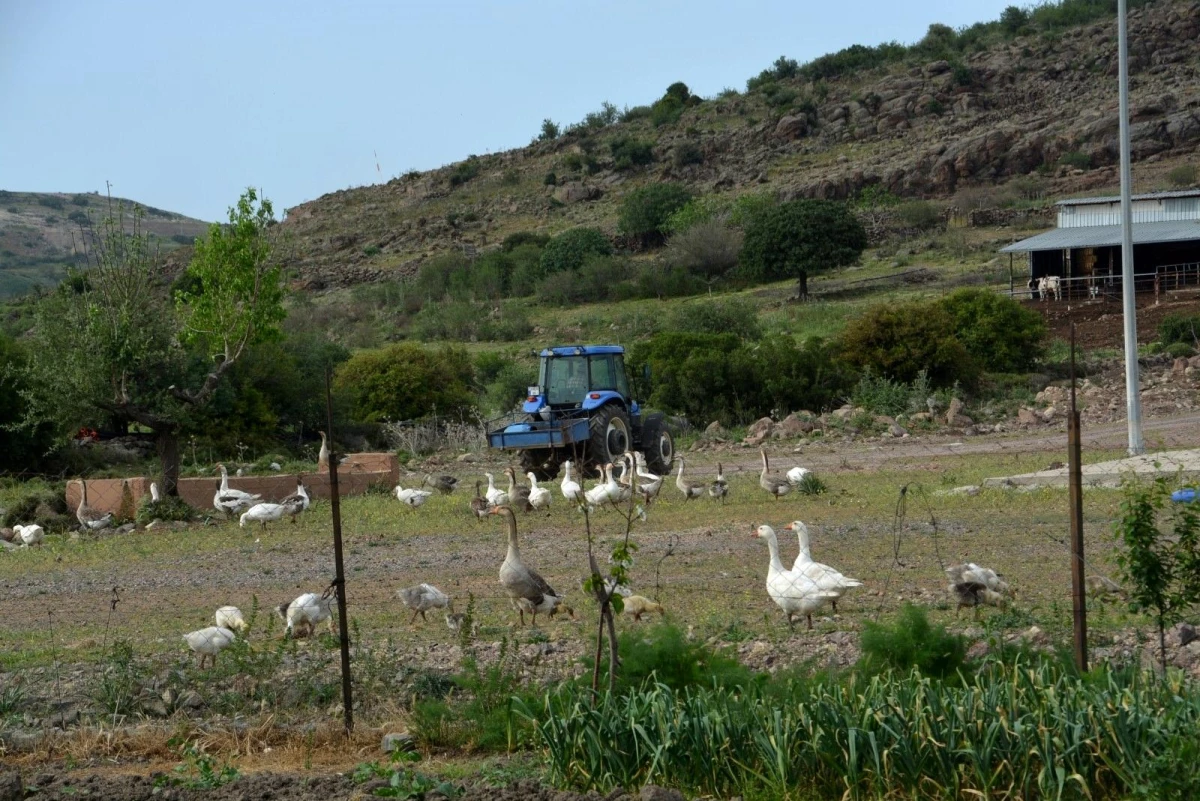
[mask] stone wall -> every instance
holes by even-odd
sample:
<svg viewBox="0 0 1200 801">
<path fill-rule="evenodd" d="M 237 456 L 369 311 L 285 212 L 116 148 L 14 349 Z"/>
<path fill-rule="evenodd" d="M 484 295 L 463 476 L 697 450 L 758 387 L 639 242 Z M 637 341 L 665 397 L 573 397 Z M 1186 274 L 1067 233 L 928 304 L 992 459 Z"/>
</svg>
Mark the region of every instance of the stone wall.
<svg viewBox="0 0 1200 801">
<path fill-rule="evenodd" d="M 399 464 L 395 455 L 388 453 L 351 454 L 338 468 L 339 491 L 342 496 L 362 494 L 373 485 L 395 486 L 399 480 Z M 127 494 L 133 510 L 149 492 L 150 479 L 144 476 L 124 479 L 95 479 L 87 481 L 87 499 L 89 505 L 103 512 L 118 512 Z M 263 501 L 277 501 L 293 493 L 297 485 L 297 474 L 273 474 L 260 476 L 230 477 L 229 487 L 264 496 Z M 211 509 L 220 477 L 186 478 L 179 481 L 179 496 L 198 509 Z M 323 465 L 320 472 L 302 474 L 307 491 L 312 499 L 330 497 L 329 474 Z M 76 509 L 82 496 L 83 483 L 80 479 L 67 482 L 66 501 L 71 510 Z"/>
</svg>

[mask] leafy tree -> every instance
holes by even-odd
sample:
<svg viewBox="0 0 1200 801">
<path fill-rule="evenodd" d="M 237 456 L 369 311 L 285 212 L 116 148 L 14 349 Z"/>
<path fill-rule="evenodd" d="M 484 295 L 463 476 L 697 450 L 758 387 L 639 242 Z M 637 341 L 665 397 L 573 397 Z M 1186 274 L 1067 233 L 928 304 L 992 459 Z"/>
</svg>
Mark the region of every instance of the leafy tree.
<svg viewBox="0 0 1200 801">
<path fill-rule="evenodd" d="M 54 445 L 54 430 L 46 424 L 29 427 L 22 426 L 27 413 L 27 398 L 28 388 L 25 373 L 27 358 L 19 343 L 0 333 L 0 440 L 4 443 L 0 450 L 0 471 L 10 470 L 14 471 L 36 468 L 38 463 Z"/>
<path fill-rule="evenodd" d="M 844 358 L 855 366 L 900 382 L 911 383 L 924 371 L 932 384 L 938 387 L 950 386 L 957 382 L 969 387 L 974 385 L 979 376 L 979 366 L 955 335 L 954 322 L 944 308 L 930 303 L 913 302 L 908 303 L 876 305 L 850 322 L 840 338 Z"/>
<path fill-rule="evenodd" d="M 965 288 L 956 291 L 938 301 L 938 305 L 950 315 L 956 336 L 968 352 L 981 366 L 990 371 L 1015 373 L 1031 370 L 1045 352 L 1047 328 L 1041 315 L 1024 307 L 1008 296 L 980 288 Z"/>
<path fill-rule="evenodd" d="M 472 385 L 474 376 L 471 360 L 465 350 L 451 348 L 435 351 L 410 343 L 399 343 L 380 350 L 360 352 L 339 367 L 335 379 L 335 387 L 350 400 L 354 417 L 365 422 L 400 421 L 419 419 L 434 414 L 452 414 L 467 410 L 473 403 Z"/>
<path fill-rule="evenodd" d="M 867 244 L 867 237 L 862 225 L 843 203 L 819 200 L 801 199 L 780 204 L 760 212 L 750 219 L 746 227 L 740 263 L 748 276 L 756 280 L 767 281 L 790 277 L 798 280 L 798 298 L 807 299 L 807 282 L 809 274 L 851 264 L 857 261 Z"/>
<path fill-rule="evenodd" d="M 636 166 L 646 166 L 654 161 L 653 147 L 652 143 L 629 136 L 620 136 L 614 138 L 610 143 L 610 151 L 614 160 L 614 167 L 618 170 L 628 170 Z"/>
<path fill-rule="evenodd" d="M 162 486 L 165 494 L 175 494 L 179 471 L 178 435 L 191 414 L 208 403 L 224 377 L 251 344 L 275 336 L 277 322 L 284 317 L 279 268 L 273 264 L 265 230 L 274 219 L 270 202 L 250 188 L 230 210 L 228 226 L 212 225 L 206 238 L 199 242 L 183 288 L 174 302 L 159 273 L 157 255 L 141 228 L 142 209 L 135 207 L 130 231 L 123 230 L 124 209 L 109 207 L 109 213 L 85 245 L 89 269 L 85 283 L 63 285 L 38 305 L 29 370 L 33 402 L 26 419 L 30 424 L 51 419 L 64 429 L 111 422 L 121 426 L 133 422 L 147 427 L 156 435 L 163 467 Z"/>
<path fill-rule="evenodd" d="M 560 129 L 559 125 L 547 117 L 542 123 L 538 139 L 542 141 L 557 139 L 560 135 Z"/>
<path fill-rule="evenodd" d="M 594 228 L 581 227 L 568 230 L 555 236 L 547 243 L 542 252 L 540 261 L 542 270 L 545 275 L 579 269 L 590 255 L 610 255 L 613 247 L 603 232 Z"/>
<path fill-rule="evenodd" d="M 1200 601 L 1200 509 L 1189 503 L 1174 504 L 1169 513 L 1164 510 L 1170 503 L 1170 489 L 1165 478 L 1146 484 L 1129 484 L 1125 489 L 1120 518 L 1114 526 L 1118 545 L 1117 561 L 1127 586 L 1132 606 L 1153 616 L 1159 633 L 1161 667 L 1166 670 L 1165 628 L 1179 620 L 1184 612 Z M 1169 532 L 1160 528 L 1160 519 L 1169 524 Z"/>
<path fill-rule="evenodd" d="M 623 200 L 618 221 L 618 232 L 631 239 L 643 248 L 661 245 L 666 239 L 668 219 L 692 199 L 690 191 L 678 183 L 653 183 L 632 191 Z"/>
</svg>

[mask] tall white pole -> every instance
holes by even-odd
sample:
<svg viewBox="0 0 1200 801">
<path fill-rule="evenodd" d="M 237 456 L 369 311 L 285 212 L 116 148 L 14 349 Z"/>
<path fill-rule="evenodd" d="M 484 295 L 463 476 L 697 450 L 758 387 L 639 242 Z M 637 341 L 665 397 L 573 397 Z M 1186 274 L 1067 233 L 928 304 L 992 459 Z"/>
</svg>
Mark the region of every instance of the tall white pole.
<svg viewBox="0 0 1200 801">
<path fill-rule="evenodd" d="M 1140 398 L 1135 292 L 1135 279 L 1132 218 L 1129 116 L 1128 59 L 1126 12 L 1127 0 L 1118 0 L 1119 85 L 1120 143 L 1120 183 L 1122 230 L 1122 286 L 1128 438 L 1128 453 L 1133 456 L 1143 453 L 1145 448 L 1142 430 L 1142 418 Z"/>
</svg>

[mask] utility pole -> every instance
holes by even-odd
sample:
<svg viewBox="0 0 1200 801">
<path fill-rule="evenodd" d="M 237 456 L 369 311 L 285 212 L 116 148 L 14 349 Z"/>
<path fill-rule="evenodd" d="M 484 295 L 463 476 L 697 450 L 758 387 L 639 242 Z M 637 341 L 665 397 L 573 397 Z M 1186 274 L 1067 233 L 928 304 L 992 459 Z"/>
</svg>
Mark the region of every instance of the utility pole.
<svg viewBox="0 0 1200 801">
<path fill-rule="evenodd" d="M 331 449 L 328 467 L 329 473 L 331 508 L 334 544 L 335 574 L 334 584 L 338 606 L 339 630 L 340 637 L 339 644 L 341 663 L 344 721 L 345 731 L 348 737 L 353 731 L 352 691 L 344 568 L 339 489 L 337 475 L 338 459 Z M 330 387 L 331 381 L 330 373 L 327 368 L 326 375 L 327 432 L 330 442 L 334 441 L 331 393 Z"/>
<path fill-rule="evenodd" d="M 1127 0 L 1118 0 L 1119 84 L 1120 189 L 1122 229 L 1122 287 L 1128 439 L 1128 455 L 1141 455 L 1145 449 L 1142 428 L 1142 416 L 1140 396 L 1136 316 L 1135 283 L 1131 194 L 1132 190 L 1129 119 L 1128 53 L 1127 36 Z"/>
<path fill-rule="evenodd" d="M 1074 648 L 1075 663 L 1080 672 L 1087 672 L 1087 636 L 1082 495 L 1081 442 L 1080 415 L 1076 405 L 1075 338 L 1075 326 L 1072 322 L 1071 331 L 1070 378 L 1071 384 L 1068 424 L 1068 463 L 1070 531 L 1070 546 Z"/>
</svg>

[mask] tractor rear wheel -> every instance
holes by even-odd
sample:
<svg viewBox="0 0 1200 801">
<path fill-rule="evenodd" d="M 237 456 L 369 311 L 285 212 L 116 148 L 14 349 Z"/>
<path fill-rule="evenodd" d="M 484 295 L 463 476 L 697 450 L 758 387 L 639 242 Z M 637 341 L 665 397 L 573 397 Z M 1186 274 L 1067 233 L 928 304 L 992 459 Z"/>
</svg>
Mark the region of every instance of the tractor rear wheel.
<svg viewBox="0 0 1200 801">
<path fill-rule="evenodd" d="M 560 468 L 559 455 L 554 449 L 531 449 L 520 451 L 520 465 L 523 472 L 532 472 L 539 481 L 551 480 L 557 477 Z"/>
<path fill-rule="evenodd" d="M 652 473 L 661 476 L 668 475 L 672 468 L 674 457 L 674 447 L 672 435 L 663 414 L 657 413 L 648 416 L 643 426 L 642 437 L 642 449 L 646 457 L 648 467 Z"/>
<path fill-rule="evenodd" d="M 610 403 L 594 411 L 589 422 L 590 430 L 590 463 L 598 468 L 608 463 L 616 461 L 624 453 L 632 448 L 632 440 L 628 415 L 617 403 Z"/>
</svg>

